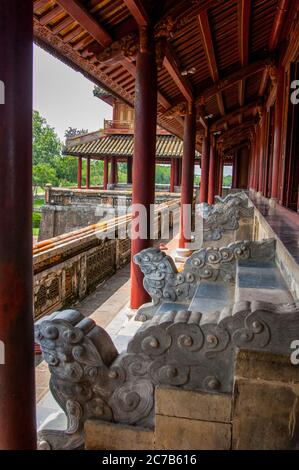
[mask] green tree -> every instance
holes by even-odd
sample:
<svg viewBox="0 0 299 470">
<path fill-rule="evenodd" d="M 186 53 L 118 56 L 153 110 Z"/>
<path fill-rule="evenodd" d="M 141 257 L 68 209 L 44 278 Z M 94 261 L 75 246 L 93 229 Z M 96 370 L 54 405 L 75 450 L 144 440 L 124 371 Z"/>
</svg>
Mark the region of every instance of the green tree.
<svg viewBox="0 0 299 470">
<path fill-rule="evenodd" d="M 48 182 L 54 185 L 58 183 L 57 177 L 55 169 L 51 166 L 51 164 L 41 162 L 33 166 L 33 185 L 34 193 L 36 193 L 39 186 L 43 188 Z"/>
<path fill-rule="evenodd" d="M 61 143 L 55 131 L 52 127 L 48 125 L 46 120 L 40 115 L 38 111 L 33 111 L 33 163 L 34 165 L 42 163 L 46 163 L 52 166 L 52 159 L 56 157 L 61 156 Z"/>
</svg>

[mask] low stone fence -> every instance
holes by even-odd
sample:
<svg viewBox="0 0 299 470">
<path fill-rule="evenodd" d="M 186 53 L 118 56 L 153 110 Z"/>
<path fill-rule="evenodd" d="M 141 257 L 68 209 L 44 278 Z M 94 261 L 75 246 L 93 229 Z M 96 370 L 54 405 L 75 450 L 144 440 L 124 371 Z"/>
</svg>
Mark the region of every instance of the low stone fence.
<svg viewBox="0 0 299 470">
<path fill-rule="evenodd" d="M 89 189 L 61 188 L 57 188 L 47 185 L 45 189 L 45 203 L 51 205 L 63 205 L 65 206 L 81 204 L 93 204 L 97 205 L 101 204 L 116 207 L 120 205 L 129 206 L 132 204 L 132 188 L 125 185 L 121 188 L 117 190 Z M 156 204 L 160 204 L 166 201 L 172 200 L 176 200 L 178 196 L 177 194 L 169 193 L 165 188 L 165 192 L 163 189 L 155 193 Z"/>
<path fill-rule="evenodd" d="M 125 215 L 97 224 L 91 225 L 82 229 L 37 243 L 33 248 L 34 290 L 34 305 L 35 319 L 56 310 L 70 306 L 86 296 L 102 282 L 110 277 L 120 268 L 129 262 L 131 254 L 130 249 L 131 241 L 127 234 L 124 239 L 120 234 L 127 229 L 131 219 L 131 215 Z M 179 207 L 179 200 L 158 205 L 154 213 L 159 237 L 161 230 L 162 216 L 170 211 L 169 226 L 172 229 L 173 221 L 171 210 Z"/>
<path fill-rule="evenodd" d="M 58 236 L 62 234 L 76 230 L 98 222 L 126 214 L 132 203 L 132 191 L 130 187 L 125 190 L 109 190 L 87 189 L 55 188 L 48 184 L 45 191 L 45 204 L 42 208 L 42 216 L 39 234 L 39 241 Z M 155 197 L 156 204 L 161 204 L 167 201 L 175 201 L 180 196 L 177 194 L 171 194 L 168 192 L 156 192 Z"/>
<path fill-rule="evenodd" d="M 255 204 L 255 200 L 253 198 L 254 210 L 254 223 L 253 230 L 254 240 L 258 241 L 263 239 L 274 238 L 276 241 L 276 263 L 280 270 L 288 286 L 294 297 L 294 298 L 299 299 L 299 266 L 297 261 L 280 238 L 279 234 L 271 227 L 267 220 Z M 298 215 L 281 206 L 277 205 L 276 209 L 267 208 L 270 217 L 273 211 L 273 217 L 275 217 L 279 220 L 280 215 L 282 215 L 281 223 L 287 223 L 295 225 L 293 226 L 298 226 Z M 269 202 L 264 198 L 264 203 L 268 206 Z M 288 222 L 284 221 L 289 218 Z"/>
</svg>

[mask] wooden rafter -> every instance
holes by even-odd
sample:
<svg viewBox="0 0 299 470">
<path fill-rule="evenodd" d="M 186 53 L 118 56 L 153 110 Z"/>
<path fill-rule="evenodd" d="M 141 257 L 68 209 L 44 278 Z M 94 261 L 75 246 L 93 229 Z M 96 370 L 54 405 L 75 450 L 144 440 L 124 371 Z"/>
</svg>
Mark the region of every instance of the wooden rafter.
<svg viewBox="0 0 299 470">
<path fill-rule="evenodd" d="M 290 3 L 290 0 L 279 0 L 279 2 L 273 24 L 270 36 L 269 41 L 268 47 L 270 52 L 274 51 L 278 44 L 280 37 L 280 36 L 284 22 L 284 20 L 287 14 Z"/>
<path fill-rule="evenodd" d="M 193 93 L 191 85 L 188 79 L 181 75 L 180 67 L 179 62 L 176 56 L 173 51 L 170 47 L 168 43 L 165 43 L 164 49 L 165 57 L 164 55 L 163 65 L 185 98 L 189 102 L 193 101 Z"/>
<path fill-rule="evenodd" d="M 147 13 L 141 1 L 137 0 L 123 0 L 125 4 L 136 21 L 139 26 L 146 26 L 149 22 L 149 18 Z"/>
<path fill-rule="evenodd" d="M 203 99 L 207 101 L 211 98 L 218 93 L 227 89 L 234 85 L 241 80 L 262 71 L 271 63 L 271 59 L 267 58 L 252 63 L 245 67 L 243 67 L 224 78 L 219 80 L 209 87 L 202 91 L 196 99 L 196 103 L 201 103 Z"/>
<path fill-rule="evenodd" d="M 279 0 L 279 3 L 273 23 L 269 39 L 268 46 L 270 52 L 274 51 L 278 43 L 281 33 L 285 17 L 286 17 L 290 4 L 289 0 Z M 263 96 L 265 92 L 268 81 L 269 75 L 269 68 L 266 68 L 263 73 L 262 79 L 260 85 L 259 92 L 259 96 Z"/>
<path fill-rule="evenodd" d="M 201 10 L 198 15 L 199 25 L 202 42 L 207 60 L 209 66 L 210 74 L 214 82 L 217 82 L 219 79 L 219 75 L 213 43 L 213 40 L 209 22 L 207 10 Z M 220 91 L 217 95 L 217 101 L 220 112 L 223 117 L 225 114 L 225 109 L 222 94 Z"/>
<path fill-rule="evenodd" d="M 235 152 L 245 147 L 246 146 L 250 145 L 250 141 L 248 140 L 245 141 L 240 144 L 236 145 L 235 145 L 229 148 L 225 148 L 224 153 L 224 155 L 228 153 Z"/>
<path fill-rule="evenodd" d="M 238 37 L 240 56 L 240 62 L 242 67 L 247 66 L 249 61 L 249 40 L 250 28 L 251 6 L 251 0 L 239 0 L 238 7 Z M 244 104 L 245 100 L 246 84 L 246 78 L 239 81 L 239 102 L 241 108 Z M 242 122 L 242 114 L 240 117 L 240 122 Z"/>
<path fill-rule="evenodd" d="M 100 44 L 104 47 L 106 47 L 112 43 L 112 37 L 95 19 L 77 0 L 56 0 L 70 16 L 75 20 Z"/>
<path fill-rule="evenodd" d="M 232 135 L 235 137 L 236 137 L 237 133 L 243 132 L 244 131 L 251 127 L 253 127 L 257 123 L 256 119 L 252 119 L 248 121 L 245 121 L 242 123 L 230 129 L 222 134 L 219 140 L 220 141 L 224 141 Z"/>
<path fill-rule="evenodd" d="M 231 120 L 246 112 L 253 111 L 253 112 L 258 108 L 256 107 L 261 106 L 262 102 L 261 100 L 256 100 L 243 106 L 235 110 L 223 117 L 212 123 L 211 128 L 212 130 L 216 130 L 220 127 L 226 122 Z"/>
</svg>

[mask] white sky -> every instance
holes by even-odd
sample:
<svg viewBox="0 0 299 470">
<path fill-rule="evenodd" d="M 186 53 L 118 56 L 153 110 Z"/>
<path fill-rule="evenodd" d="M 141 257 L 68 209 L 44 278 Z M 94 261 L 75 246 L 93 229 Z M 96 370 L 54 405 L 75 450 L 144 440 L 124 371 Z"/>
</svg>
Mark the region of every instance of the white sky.
<svg viewBox="0 0 299 470">
<path fill-rule="evenodd" d="M 33 75 L 34 79 L 33 92 L 33 109 L 39 111 L 41 115 L 45 118 L 50 126 L 54 127 L 61 140 L 64 140 L 64 132 L 69 126 L 81 129 L 87 129 L 91 132 L 100 129 L 103 125 L 103 118 L 112 119 L 112 107 L 108 105 L 100 99 L 93 96 L 93 90 L 94 84 L 86 78 L 80 73 L 75 71 L 34 44 L 34 71 Z"/>
</svg>

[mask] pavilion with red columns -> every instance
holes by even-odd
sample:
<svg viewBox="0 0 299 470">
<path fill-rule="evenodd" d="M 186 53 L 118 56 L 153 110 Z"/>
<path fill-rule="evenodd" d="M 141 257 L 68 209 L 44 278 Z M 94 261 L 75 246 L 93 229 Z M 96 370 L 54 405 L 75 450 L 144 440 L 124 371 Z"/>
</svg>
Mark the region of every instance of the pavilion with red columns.
<svg viewBox="0 0 299 470">
<path fill-rule="evenodd" d="M 181 187 L 181 204 L 192 204 L 195 150 L 201 153 L 201 175 L 200 201 L 213 203 L 214 195 L 221 192 L 223 166 L 228 158 L 234 161 L 234 185 L 252 190 L 254 194 L 298 212 L 298 102 L 299 2 L 286 0 L 171 0 L 161 1 L 116 0 L 85 2 L 80 0 L 32 1 L 5 0 L 0 3 L 0 79 L 5 85 L 5 104 L 0 104 L 0 169 L 2 180 L 0 187 L 0 338 L 5 345 L 5 365 L 0 365 L 0 449 L 31 449 L 36 447 L 32 296 L 32 184 L 31 179 L 32 157 L 32 45 L 33 41 L 134 108 L 134 149 L 132 175 L 133 202 L 144 205 L 150 218 L 149 208 L 155 198 L 156 124 L 183 140 Z M 131 305 L 135 309 L 149 299 L 142 285 L 143 277 L 138 267 L 131 263 Z M 152 244 L 149 232 L 147 239 L 132 239 L 132 256 Z M 184 246 L 189 236 L 181 235 L 180 246 Z"/>
<path fill-rule="evenodd" d="M 112 120 L 104 120 L 104 127 L 98 131 L 84 134 L 67 137 L 64 153 L 78 158 L 78 189 L 82 189 L 82 162 L 86 160 L 86 181 L 85 185 L 86 189 L 91 189 L 90 176 L 90 168 L 91 160 L 102 160 L 104 163 L 103 182 L 102 186 L 104 190 L 111 189 L 117 185 L 118 181 L 118 162 L 125 163 L 127 168 L 127 185 L 132 185 L 132 161 L 134 150 L 134 110 L 128 104 L 124 103 L 110 93 L 96 86 L 93 94 L 113 107 Z M 183 143 L 181 139 L 158 126 L 156 132 L 156 145 L 155 158 L 156 164 L 161 164 L 170 166 L 169 191 L 172 192 L 181 185 L 181 174 L 183 151 Z M 195 150 L 195 162 L 199 164 L 200 153 Z"/>
</svg>

